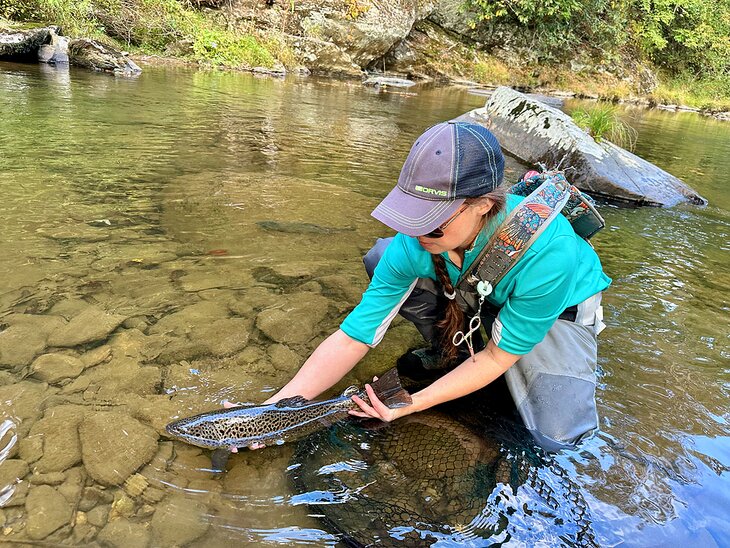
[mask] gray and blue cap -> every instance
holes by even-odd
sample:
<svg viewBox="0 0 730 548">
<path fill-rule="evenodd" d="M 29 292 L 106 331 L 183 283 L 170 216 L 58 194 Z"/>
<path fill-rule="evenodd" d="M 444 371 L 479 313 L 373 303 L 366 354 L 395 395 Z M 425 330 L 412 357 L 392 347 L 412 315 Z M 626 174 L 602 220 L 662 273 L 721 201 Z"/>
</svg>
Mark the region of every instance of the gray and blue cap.
<svg viewBox="0 0 730 548">
<path fill-rule="evenodd" d="M 502 181 L 504 169 L 504 158 L 497 140 L 491 132 L 481 125 L 464 122 L 450 121 L 432 126 L 416 140 L 402 168 L 397 185 L 373 211 L 372 216 L 397 231 L 410 236 L 418 236 L 427 234 L 441 225 L 458 210 L 467 198 L 481 196 L 494 190 Z"/>
</svg>

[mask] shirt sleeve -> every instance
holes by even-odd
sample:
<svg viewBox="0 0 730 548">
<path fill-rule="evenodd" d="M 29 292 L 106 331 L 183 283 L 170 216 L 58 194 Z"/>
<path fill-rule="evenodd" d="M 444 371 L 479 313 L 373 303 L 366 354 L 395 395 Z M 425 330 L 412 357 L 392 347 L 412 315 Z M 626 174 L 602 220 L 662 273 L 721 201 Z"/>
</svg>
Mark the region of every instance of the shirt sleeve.
<svg viewBox="0 0 730 548">
<path fill-rule="evenodd" d="M 578 259 L 578 251 L 575 238 L 571 236 L 561 236 L 552 240 L 549 245 L 536 253 L 530 253 L 522 258 L 526 262 L 517 276 L 514 287 L 501 310 L 493 326 L 492 338 L 499 348 L 515 355 L 523 355 L 529 353 L 542 340 L 562 312 L 570 305 L 569 300 L 573 293 Z"/>
<path fill-rule="evenodd" d="M 402 305 L 411 293 L 419 279 L 409 258 L 403 235 L 398 234 L 387 248 L 374 271 L 372 279 L 360 302 L 339 327 L 350 337 L 373 347 L 380 343 L 387 329 Z"/>
</svg>

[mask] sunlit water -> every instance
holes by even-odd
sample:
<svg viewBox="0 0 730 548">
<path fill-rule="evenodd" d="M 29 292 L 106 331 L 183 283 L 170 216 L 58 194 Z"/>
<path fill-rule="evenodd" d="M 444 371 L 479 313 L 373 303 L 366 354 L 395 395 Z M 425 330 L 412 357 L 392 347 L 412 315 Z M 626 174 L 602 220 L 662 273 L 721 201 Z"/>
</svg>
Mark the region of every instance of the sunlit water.
<svg viewBox="0 0 730 548">
<path fill-rule="evenodd" d="M 601 334 L 599 404 L 602 431 L 575 451 L 550 459 L 533 454 L 481 420 L 426 423 L 427 436 L 456 436 L 458 479 L 444 483 L 432 463 L 386 452 L 387 443 L 408 438 L 408 423 L 374 431 L 341 427 L 315 437 L 305 449 L 294 444 L 233 456 L 225 476 L 211 475 L 209 453 L 163 437 L 162 428 L 173 418 L 216 407 L 222 400 L 259 401 L 288 380 L 301 362 L 356 303 L 366 282 L 359 258 L 386 229 L 368 214 L 393 184 L 413 139 L 427 126 L 483 105 L 484 98 L 456 88 L 417 88 L 379 92 L 352 82 L 291 77 L 283 80 L 244 74 L 149 68 L 136 80 L 78 71 L 65 75 L 36 66 L 0 64 L 0 173 L 3 188 L 0 287 L 0 521 L 5 539 L 74 544 L 156 545 L 336 544 L 363 527 L 383 544 L 422 533 L 420 543 L 454 544 L 596 542 L 602 545 L 728 545 L 730 538 L 728 315 L 730 199 L 724 189 L 730 145 L 730 125 L 696 115 L 634 110 L 626 111 L 640 134 L 636 152 L 683 179 L 711 201 L 706 209 L 601 209 L 609 227 L 593 240 L 613 284 L 604 297 L 608 328 Z M 338 388 L 363 382 L 393 365 L 396 356 L 419 341 L 410 326 L 396 321 L 386 339 Z M 362 523 L 378 517 L 376 503 L 396 503 L 429 522 L 385 533 Z M 86 313 L 101 326 L 114 314 L 110 327 L 77 343 L 62 323 Z M 80 359 L 57 375 L 35 359 L 50 352 Z M 124 437 L 130 424 L 161 438 L 129 449 Z M 126 462 L 141 462 L 119 480 L 106 478 L 106 468 L 122 468 Z M 93 456 L 114 446 L 101 464 Z M 31 516 L 51 512 L 43 524 Z M 521 168 L 510 160 L 509 178 Z"/>
</svg>

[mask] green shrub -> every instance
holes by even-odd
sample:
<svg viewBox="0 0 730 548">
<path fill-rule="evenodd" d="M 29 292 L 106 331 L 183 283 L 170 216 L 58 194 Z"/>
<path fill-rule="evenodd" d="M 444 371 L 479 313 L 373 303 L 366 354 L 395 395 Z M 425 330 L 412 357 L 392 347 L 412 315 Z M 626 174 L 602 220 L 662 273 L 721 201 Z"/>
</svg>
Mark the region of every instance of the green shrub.
<svg viewBox="0 0 730 548">
<path fill-rule="evenodd" d="M 598 142 L 605 138 L 613 143 L 628 149 L 633 150 L 636 143 L 637 133 L 635 129 L 630 126 L 619 117 L 616 107 L 609 105 L 599 105 L 589 109 L 578 109 L 572 112 L 571 116 L 578 126 L 585 130 Z"/>
<path fill-rule="evenodd" d="M 193 47 L 194 55 L 197 60 L 206 62 L 238 68 L 259 66 L 272 67 L 275 60 L 269 51 L 261 45 L 256 38 L 250 35 L 241 36 L 227 31 L 207 29 L 200 29 L 195 36 Z"/>
</svg>

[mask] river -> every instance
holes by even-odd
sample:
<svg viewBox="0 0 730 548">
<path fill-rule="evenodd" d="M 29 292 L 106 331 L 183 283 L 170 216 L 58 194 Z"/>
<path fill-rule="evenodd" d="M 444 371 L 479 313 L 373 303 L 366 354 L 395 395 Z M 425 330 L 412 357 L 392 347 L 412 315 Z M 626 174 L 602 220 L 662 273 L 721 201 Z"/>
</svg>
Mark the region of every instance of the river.
<svg viewBox="0 0 730 548">
<path fill-rule="evenodd" d="M 242 73 L 151 67 L 134 80 L 76 70 L 66 73 L 39 66 L 0 63 L 0 176 L 2 180 L 0 262 L 0 518 L 5 540 L 87 545 L 335 545 L 341 538 L 306 502 L 323 501 L 322 493 L 303 492 L 289 480 L 303 458 L 291 445 L 235 455 L 225 476 L 210 475 L 208 453 L 164 438 L 162 427 L 172 418 L 214 408 L 223 401 L 259 401 L 287 381 L 301 362 L 355 305 L 367 281 L 359 258 L 387 229 L 368 216 L 392 185 L 413 139 L 429 125 L 484 105 L 484 98 L 462 88 L 425 86 L 379 91 L 356 82 L 291 76 L 281 79 Z M 606 330 L 600 335 L 598 404 L 602 430 L 576 450 L 550 460 L 571 482 L 590 511 L 591 533 L 599 545 L 730 545 L 730 357 L 728 320 L 730 197 L 726 189 L 730 124 L 694 114 L 623 108 L 623 114 L 639 133 L 635 152 L 684 180 L 710 201 L 707 208 L 629 209 L 601 206 L 608 227 L 592 240 L 613 283 L 604 296 Z M 482 501 L 496 508 L 498 531 L 477 522 L 465 537 L 443 536 L 437 545 L 566 543 L 563 510 L 542 506 L 530 489 L 501 487 L 503 496 Z M 364 382 L 393 365 L 395 358 L 419 340 L 411 327 L 397 320 L 383 343 L 336 388 Z M 533 462 L 533 470 L 557 491 L 561 482 Z M 522 168 L 510 159 L 506 176 L 513 178 Z M 329 504 L 354 504 L 346 496 Z M 568 100 L 567 111 L 582 103 Z"/>
</svg>

